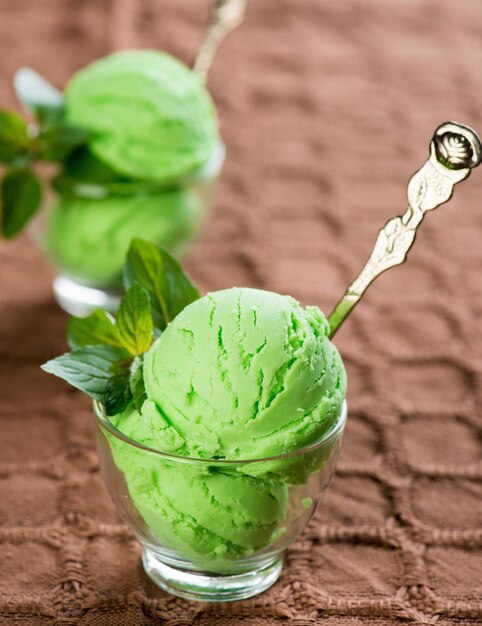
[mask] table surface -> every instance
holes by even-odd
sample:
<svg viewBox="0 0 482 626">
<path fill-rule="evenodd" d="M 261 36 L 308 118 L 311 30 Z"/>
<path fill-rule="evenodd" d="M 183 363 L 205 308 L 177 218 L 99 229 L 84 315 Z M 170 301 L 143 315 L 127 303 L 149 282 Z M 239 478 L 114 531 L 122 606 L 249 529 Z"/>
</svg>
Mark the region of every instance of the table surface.
<svg viewBox="0 0 482 626">
<path fill-rule="evenodd" d="M 0 426 L 0 624 L 97 626 L 289 624 L 302 625 L 481 624 L 482 607 L 480 418 L 482 394 L 482 244 L 482 170 L 456 190 L 452 203 L 427 216 L 407 265 L 382 276 L 336 339 L 349 374 L 349 421 L 336 477 L 322 509 L 288 554 L 282 578 L 271 590 L 258 598 L 225 606 L 189 603 L 158 591 L 141 570 L 138 546 L 117 517 L 101 480 L 93 439 L 93 418 L 86 398 L 38 369 L 41 362 L 63 351 L 66 316 L 54 305 L 50 287 L 52 272 L 27 236 L 0 245 Z M 245 25 L 227 40 L 212 70 L 210 81 L 228 151 L 214 213 L 186 265 L 202 290 L 248 285 L 286 293 L 328 311 L 367 258 L 377 229 L 391 216 L 404 210 L 408 177 L 424 162 L 430 137 L 437 124 L 451 118 L 482 130 L 482 9 L 479 0 L 456 3 L 449 0 L 348 0 L 328 3 L 317 0 L 267 0 L 251 3 Z M 184 0 L 0 1 L 1 98 L 3 106 L 14 106 L 11 75 L 21 65 L 33 66 L 61 86 L 77 68 L 113 49 L 132 46 L 161 47 L 189 61 L 200 38 L 208 2 Z"/>
</svg>

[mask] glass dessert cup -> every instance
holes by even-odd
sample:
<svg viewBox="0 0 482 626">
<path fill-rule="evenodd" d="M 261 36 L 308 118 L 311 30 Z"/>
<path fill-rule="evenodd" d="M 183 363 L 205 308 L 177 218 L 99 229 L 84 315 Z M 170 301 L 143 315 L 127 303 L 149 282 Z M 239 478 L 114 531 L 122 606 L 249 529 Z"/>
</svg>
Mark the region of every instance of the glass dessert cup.
<svg viewBox="0 0 482 626">
<path fill-rule="evenodd" d="M 101 405 L 94 401 L 98 453 L 104 480 L 119 514 L 142 545 L 142 560 L 146 573 L 158 586 L 175 595 L 190 599 L 218 602 L 238 600 L 259 594 L 273 585 L 281 574 L 284 551 L 301 533 L 310 520 L 328 488 L 334 472 L 347 414 L 345 401 L 336 423 L 319 441 L 291 453 L 262 459 L 231 461 L 211 459 L 195 459 L 163 453 L 132 440 L 116 428 L 105 414 Z"/>
<path fill-rule="evenodd" d="M 202 169 L 186 177 L 160 185 L 153 183 L 76 184 L 69 189 L 68 195 L 54 191 L 47 194 L 45 205 L 38 218 L 33 221 L 30 231 L 53 265 L 57 273 L 53 283 L 54 295 L 60 307 L 70 314 L 83 317 L 98 309 L 114 312 L 119 304 L 122 291 L 122 270 L 129 245 L 132 239 L 137 237 L 165 247 L 177 256 L 181 256 L 198 235 L 202 221 L 212 204 L 216 182 L 223 165 L 225 152 L 224 145 L 220 142 L 212 156 Z"/>
</svg>

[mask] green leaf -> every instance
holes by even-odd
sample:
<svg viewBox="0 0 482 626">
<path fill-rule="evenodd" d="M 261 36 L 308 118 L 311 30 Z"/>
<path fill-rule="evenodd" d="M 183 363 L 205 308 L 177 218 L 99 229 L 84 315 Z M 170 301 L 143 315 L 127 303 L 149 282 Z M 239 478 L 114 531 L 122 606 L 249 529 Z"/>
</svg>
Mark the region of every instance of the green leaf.
<svg viewBox="0 0 482 626">
<path fill-rule="evenodd" d="M 32 150 L 38 153 L 38 158 L 47 161 L 64 161 L 73 151 L 87 143 L 91 137 L 91 133 L 84 129 L 63 122 L 59 122 L 41 131 L 32 143 Z"/>
<path fill-rule="evenodd" d="M 140 239 L 133 239 L 128 253 L 124 271 L 124 283 L 127 290 L 135 283 L 140 284 L 149 294 L 154 323 L 158 328 L 163 329 L 181 311 L 189 304 L 200 297 L 199 293 L 189 279 L 184 273 L 179 263 L 166 251 Z"/>
<path fill-rule="evenodd" d="M 29 110 L 36 115 L 37 119 L 41 122 L 51 122 L 56 121 L 62 118 L 64 114 L 64 101 L 63 94 L 48 81 L 38 73 L 30 68 L 21 68 L 16 73 L 14 77 L 14 86 L 16 94 L 20 102 Z"/>
<path fill-rule="evenodd" d="M 104 197 L 108 195 L 118 195 L 114 189 L 119 186 L 126 192 L 121 195 L 126 195 L 128 191 L 131 197 L 137 193 L 141 193 L 145 190 L 138 182 L 129 180 L 116 173 L 102 161 L 90 152 L 86 146 L 82 146 L 71 153 L 63 163 L 62 169 L 52 181 L 54 188 L 63 195 L 79 195 L 91 197 Z"/>
<path fill-rule="evenodd" d="M 107 382 L 103 401 L 107 415 L 112 416 L 122 412 L 126 408 L 132 397 L 129 381 L 129 374 L 117 374 L 110 377 Z"/>
<path fill-rule="evenodd" d="M 100 183 L 100 184 L 118 181 L 129 181 L 117 173 L 101 160 L 89 151 L 87 147 L 82 147 L 70 156 L 65 162 L 62 172 L 62 174 L 76 182 Z"/>
<path fill-rule="evenodd" d="M 61 170 L 54 178 L 52 182 L 55 189 L 64 195 L 69 194 L 93 197 L 103 197 L 109 195 L 118 197 L 158 193 L 173 189 L 172 185 L 156 181 L 132 180 L 116 172 L 105 163 L 90 152 L 86 146 L 82 146 L 71 153 L 64 162 Z"/>
<path fill-rule="evenodd" d="M 16 158 L 25 154 L 30 141 L 28 136 L 26 122 L 16 113 L 0 109 L 0 163 L 10 163 L 14 162 Z"/>
<path fill-rule="evenodd" d="M 28 169 L 10 169 L 3 179 L 1 185 L 2 223 L 2 231 L 5 238 L 10 238 L 17 234 L 26 224 L 40 206 L 42 194 L 41 183 L 32 171 Z"/>
<path fill-rule="evenodd" d="M 119 339 L 113 318 L 104 311 L 99 310 L 84 318 L 70 317 L 68 322 L 67 333 L 68 344 L 73 350 L 84 346 L 101 345 L 110 345 L 119 347 L 122 345 Z"/>
<path fill-rule="evenodd" d="M 125 351 L 125 357 L 113 364 L 110 371 L 114 375 L 120 375 L 129 376 L 130 372 L 130 367 L 134 358 Z"/>
<path fill-rule="evenodd" d="M 149 298 L 145 289 L 137 283 L 133 283 L 123 297 L 120 304 L 116 318 L 116 326 L 119 338 L 125 348 L 133 355 L 138 355 L 143 353 L 148 350 L 152 343 L 153 339 L 153 323 L 150 310 Z"/>
<path fill-rule="evenodd" d="M 130 367 L 130 378 L 129 382 L 133 401 L 136 410 L 140 412 L 143 404 L 147 397 L 145 389 L 143 374 L 143 359 L 140 355 L 134 358 Z"/>
<path fill-rule="evenodd" d="M 43 370 L 63 379 L 76 388 L 82 391 L 94 399 L 104 402 L 107 384 L 112 375 L 111 370 L 116 363 L 128 356 L 124 349 L 111 346 L 89 346 L 72 351 L 49 361 L 41 366 Z"/>
</svg>

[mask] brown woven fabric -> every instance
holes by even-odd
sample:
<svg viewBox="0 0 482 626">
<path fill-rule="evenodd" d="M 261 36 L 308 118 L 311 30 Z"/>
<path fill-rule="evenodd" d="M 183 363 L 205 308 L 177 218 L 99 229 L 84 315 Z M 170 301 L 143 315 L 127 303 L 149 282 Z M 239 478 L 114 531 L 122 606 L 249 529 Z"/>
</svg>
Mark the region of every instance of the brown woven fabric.
<svg viewBox="0 0 482 626">
<path fill-rule="evenodd" d="M 478 439 L 482 396 L 481 170 L 457 190 L 453 202 L 428 215 L 408 264 L 382 277 L 336 339 L 348 368 L 350 417 L 338 472 L 324 506 L 299 541 L 289 550 L 282 578 L 269 592 L 252 600 L 224 606 L 187 603 L 157 590 L 141 570 L 138 546 L 116 516 L 101 479 L 93 442 L 93 420 L 88 400 L 41 371 L 38 364 L 63 350 L 66 317 L 53 303 L 50 288 L 52 273 L 27 236 L 0 246 L 0 404 L 0 625 L 169 626 L 313 625 L 342 626 L 409 624 L 465 625 L 482 623 L 481 470 Z M 389 217 L 405 208 L 405 182 L 426 157 L 428 141 L 436 125 L 452 117 L 482 130 L 482 8 L 479 0 L 391 0 L 324 2 L 317 0 L 265 0 L 251 3 L 246 25 L 226 42 L 209 81 L 219 109 L 228 155 L 213 217 L 187 265 L 203 290 L 246 284 L 281 291 L 328 311 L 367 257 L 377 229 Z M 172 0 L 82 0 L 0 0 L 1 104 L 13 105 L 10 77 L 19 65 L 32 65 L 61 85 L 72 71 L 109 49 L 131 45 L 162 47 L 188 60 L 200 38 L 208 1 Z"/>
</svg>

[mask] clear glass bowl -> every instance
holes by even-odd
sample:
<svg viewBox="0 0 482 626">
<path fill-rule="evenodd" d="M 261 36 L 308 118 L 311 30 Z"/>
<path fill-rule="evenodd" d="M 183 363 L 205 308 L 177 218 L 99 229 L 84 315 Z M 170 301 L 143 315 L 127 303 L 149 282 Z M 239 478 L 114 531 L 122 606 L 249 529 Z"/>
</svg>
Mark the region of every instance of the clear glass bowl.
<svg viewBox="0 0 482 626">
<path fill-rule="evenodd" d="M 215 185 L 224 161 L 224 145 L 220 143 L 207 164 L 199 171 L 182 179 L 160 186 L 154 183 L 126 182 L 103 184 L 75 184 L 68 189 L 68 193 L 57 193 L 46 183 L 45 188 L 50 189 L 38 218 L 33 223 L 30 231 L 55 267 L 57 274 L 53 282 L 53 289 L 58 304 L 71 315 L 84 316 L 99 308 L 114 312 L 118 306 L 122 289 L 122 270 L 130 241 L 137 237 L 165 247 L 176 256 L 181 256 L 198 235 L 201 223 L 212 203 Z"/>
<path fill-rule="evenodd" d="M 335 425 L 321 440 L 302 449 L 276 457 L 241 461 L 203 460 L 170 455 L 145 446 L 129 438 L 117 429 L 105 415 L 101 405 L 93 403 L 97 419 L 97 443 L 101 469 L 109 492 L 120 515 L 143 546 L 142 559 L 145 571 L 157 585 L 175 595 L 191 599 L 220 602 L 244 599 L 260 593 L 275 583 L 281 573 L 284 551 L 301 533 L 313 515 L 333 476 L 347 414 L 345 402 Z"/>
</svg>

